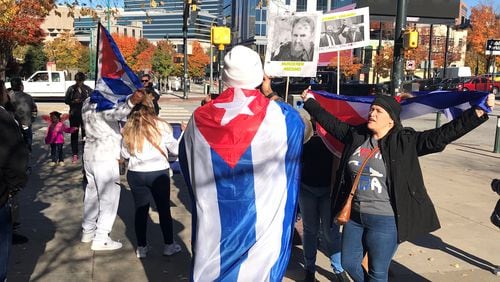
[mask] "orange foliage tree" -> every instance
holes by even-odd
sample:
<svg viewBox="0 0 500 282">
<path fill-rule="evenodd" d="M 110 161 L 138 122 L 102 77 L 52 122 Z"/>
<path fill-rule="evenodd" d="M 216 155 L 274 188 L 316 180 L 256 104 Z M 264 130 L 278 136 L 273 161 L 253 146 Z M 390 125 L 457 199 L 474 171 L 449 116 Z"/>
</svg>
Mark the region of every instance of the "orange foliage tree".
<svg viewBox="0 0 500 282">
<path fill-rule="evenodd" d="M 205 52 L 198 41 L 193 41 L 192 44 L 192 55 L 188 56 L 188 68 L 189 76 L 192 77 L 203 77 L 205 74 L 205 70 L 206 66 L 210 63 L 210 59 L 209 57 Z"/>
<path fill-rule="evenodd" d="M 127 64 L 129 64 L 134 61 L 133 56 L 137 44 L 137 40 L 135 38 L 126 36 L 122 36 L 116 33 L 113 33 L 112 36 L 116 43 Z"/>
<path fill-rule="evenodd" d="M 485 47 L 488 39 L 500 39 L 500 15 L 495 13 L 494 9 L 492 4 L 479 4 L 471 9 L 470 21 L 473 29 L 468 31 L 467 42 L 466 65 L 470 66 L 473 70 L 477 70 L 480 73 L 486 73 L 487 62 L 490 58 L 485 53 Z M 497 58 L 496 64 L 500 63 L 500 58 Z"/>
<path fill-rule="evenodd" d="M 40 26 L 44 18 L 54 6 L 54 0 L 0 0 L 0 78 L 4 78 L 7 64 L 12 58 L 12 54 L 13 50 L 16 46 L 20 46 L 32 43 L 38 43 L 43 40 L 44 34 Z"/>
<path fill-rule="evenodd" d="M 155 46 L 146 38 L 140 38 L 137 43 L 132 54 L 132 58 L 130 62 L 128 62 L 129 66 L 134 70 L 138 71 L 142 70 L 140 66 L 136 66 L 136 64 L 140 64 L 138 65 L 144 64 L 144 62 L 138 62 L 138 56 L 152 46 Z M 142 55 L 143 58 L 146 55 Z"/>
<path fill-rule="evenodd" d="M 136 61 L 132 68 L 134 71 L 139 72 L 145 70 L 152 70 L 152 63 L 153 55 L 156 49 L 156 46 L 152 45 L 151 45 L 136 56 Z"/>
<path fill-rule="evenodd" d="M 358 74 L 363 65 L 359 62 L 359 58 L 353 56 L 351 50 L 340 51 L 340 73 L 341 73 L 346 77 L 350 77 L 354 75 Z M 337 68 L 337 58 L 335 55 L 330 61 L 328 67 L 335 68 Z"/>
<path fill-rule="evenodd" d="M 392 66 L 394 49 L 392 48 L 394 47 L 388 44 L 385 44 L 385 45 L 381 47 L 379 54 L 376 54 L 375 57 L 374 62 L 375 62 L 374 66 L 374 70 L 376 74 L 376 75 L 380 76 L 384 78 L 389 77 Z"/>
</svg>

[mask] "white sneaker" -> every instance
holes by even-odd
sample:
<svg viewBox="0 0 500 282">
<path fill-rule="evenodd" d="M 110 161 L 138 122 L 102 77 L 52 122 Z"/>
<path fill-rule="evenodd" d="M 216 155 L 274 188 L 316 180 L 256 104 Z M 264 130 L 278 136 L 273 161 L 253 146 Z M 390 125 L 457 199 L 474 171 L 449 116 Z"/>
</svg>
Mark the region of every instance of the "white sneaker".
<svg viewBox="0 0 500 282">
<path fill-rule="evenodd" d="M 181 246 L 175 242 L 171 243 L 173 244 L 166 244 L 164 248 L 163 255 L 168 256 L 170 256 L 181 251 Z"/>
<path fill-rule="evenodd" d="M 121 248 L 122 247 L 122 243 L 115 241 L 108 237 L 107 239 L 103 240 L 98 240 L 100 241 L 93 240 L 93 242 L 91 246 L 91 250 L 95 251 L 99 251 L 116 250 Z"/>
<path fill-rule="evenodd" d="M 89 243 L 92 242 L 95 236 L 95 232 L 84 232 L 82 233 L 81 242 L 85 243 Z"/>
<path fill-rule="evenodd" d="M 147 257 L 147 253 L 149 250 L 149 246 L 146 246 L 142 247 L 138 246 L 136 250 L 136 254 L 137 258 L 145 258 Z"/>
</svg>

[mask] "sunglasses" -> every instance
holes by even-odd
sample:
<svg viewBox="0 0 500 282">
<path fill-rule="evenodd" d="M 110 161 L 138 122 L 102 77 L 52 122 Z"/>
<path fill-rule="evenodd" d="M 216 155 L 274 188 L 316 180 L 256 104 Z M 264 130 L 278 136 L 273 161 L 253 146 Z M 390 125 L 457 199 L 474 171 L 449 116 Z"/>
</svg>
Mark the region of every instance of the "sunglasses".
<svg viewBox="0 0 500 282">
<path fill-rule="evenodd" d="M 149 80 L 141 80 L 141 82 L 149 82 Z"/>
</svg>

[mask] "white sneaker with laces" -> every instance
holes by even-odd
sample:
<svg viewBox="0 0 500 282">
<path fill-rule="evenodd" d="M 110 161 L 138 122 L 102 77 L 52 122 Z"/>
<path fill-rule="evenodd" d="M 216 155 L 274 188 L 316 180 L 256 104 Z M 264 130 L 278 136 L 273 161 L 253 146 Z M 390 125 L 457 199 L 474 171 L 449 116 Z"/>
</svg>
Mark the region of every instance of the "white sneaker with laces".
<svg viewBox="0 0 500 282">
<path fill-rule="evenodd" d="M 145 247 L 138 246 L 136 250 L 136 254 L 137 258 L 145 258 L 147 257 L 147 253 L 149 250 L 149 246 L 143 246 Z"/>
<path fill-rule="evenodd" d="M 92 242 L 95 236 L 95 232 L 83 232 L 82 235 L 81 242 L 85 243 L 89 243 Z"/>
<path fill-rule="evenodd" d="M 123 244 L 117 241 L 114 241 L 110 238 L 109 237 L 104 240 L 93 240 L 93 242 L 91 246 L 91 250 L 95 251 L 99 251 L 116 250 L 121 248 Z"/>
<path fill-rule="evenodd" d="M 171 243 L 173 244 L 167 244 L 165 245 L 163 255 L 168 256 L 170 256 L 181 251 L 181 246 L 175 242 Z"/>
</svg>

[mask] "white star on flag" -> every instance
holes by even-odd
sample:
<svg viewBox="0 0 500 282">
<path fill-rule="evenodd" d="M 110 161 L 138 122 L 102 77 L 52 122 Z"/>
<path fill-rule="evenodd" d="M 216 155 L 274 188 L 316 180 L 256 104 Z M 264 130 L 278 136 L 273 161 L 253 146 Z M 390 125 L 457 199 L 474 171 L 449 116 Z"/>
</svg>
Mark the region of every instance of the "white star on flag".
<svg viewBox="0 0 500 282">
<path fill-rule="evenodd" d="M 241 114 L 250 115 L 255 115 L 247 106 L 256 98 L 254 96 L 246 97 L 243 92 L 240 88 L 235 88 L 234 91 L 233 101 L 226 103 L 220 103 L 214 104 L 215 107 L 225 109 L 225 113 L 221 121 L 222 126 L 226 125 L 237 116 Z"/>
</svg>

